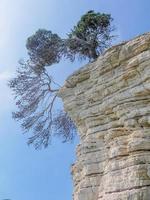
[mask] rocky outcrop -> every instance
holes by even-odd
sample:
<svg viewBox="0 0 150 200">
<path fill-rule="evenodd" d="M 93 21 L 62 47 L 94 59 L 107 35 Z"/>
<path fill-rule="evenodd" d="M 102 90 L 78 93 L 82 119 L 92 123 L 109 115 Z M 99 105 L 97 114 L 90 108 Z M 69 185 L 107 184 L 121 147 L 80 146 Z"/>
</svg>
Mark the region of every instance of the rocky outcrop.
<svg viewBox="0 0 150 200">
<path fill-rule="evenodd" d="M 72 166 L 72 170 L 74 185 L 74 200 L 150 200 L 150 32 L 132 40 L 113 47 L 108 50 L 94 62 L 87 65 L 73 74 L 67 79 L 65 84 L 58 94 L 63 100 L 65 109 L 77 126 L 80 136 L 81 141 L 77 148 L 77 162 Z"/>
</svg>

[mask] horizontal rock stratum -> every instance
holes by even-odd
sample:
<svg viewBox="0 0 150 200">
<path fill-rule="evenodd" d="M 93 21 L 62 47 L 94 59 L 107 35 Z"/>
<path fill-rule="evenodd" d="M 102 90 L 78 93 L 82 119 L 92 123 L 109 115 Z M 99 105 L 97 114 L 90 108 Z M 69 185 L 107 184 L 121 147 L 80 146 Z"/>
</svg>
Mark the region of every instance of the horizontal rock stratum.
<svg viewBox="0 0 150 200">
<path fill-rule="evenodd" d="M 78 129 L 80 137 L 80 143 L 77 148 L 77 160 L 72 169 L 74 185 L 74 200 L 150 200 L 150 32 L 136 38 L 113 47 L 108 50 L 94 62 L 89 64 L 75 72 L 67 79 L 65 84 L 60 91 L 59 95 L 63 100 L 65 109 L 75 123 Z"/>
</svg>

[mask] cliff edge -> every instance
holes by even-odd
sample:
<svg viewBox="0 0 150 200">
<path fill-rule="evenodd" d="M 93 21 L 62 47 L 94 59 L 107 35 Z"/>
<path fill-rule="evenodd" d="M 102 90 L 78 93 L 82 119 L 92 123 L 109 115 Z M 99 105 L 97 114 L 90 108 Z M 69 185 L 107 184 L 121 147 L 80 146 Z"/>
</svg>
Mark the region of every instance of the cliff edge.
<svg viewBox="0 0 150 200">
<path fill-rule="evenodd" d="M 87 65 L 77 71 L 69 77 L 64 85 L 59 92 L 59 96 L 63 99 L 65 109 L 77 126 L 80 136 L 80 143 L 77 148 L 77 158 L 76 163 L 72 166 L 72 170 L 74 185 L 74 191 L 73 200 L 150 200 L 150 32 L 129 41 L 113 47 L 108 50 L 94 62 Z"/>
</svg>

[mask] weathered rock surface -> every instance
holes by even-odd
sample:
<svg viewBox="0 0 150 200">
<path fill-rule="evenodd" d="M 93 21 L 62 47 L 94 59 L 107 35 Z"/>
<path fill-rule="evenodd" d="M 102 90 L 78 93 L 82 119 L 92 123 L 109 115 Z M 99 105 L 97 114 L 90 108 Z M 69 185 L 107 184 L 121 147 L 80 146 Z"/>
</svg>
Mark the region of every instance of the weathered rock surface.
<svg viewBox="0 0 150 200">
<path fill-rule="evenodd" d="M 74 200 L 150 200 L 150 32 L 132 40 L 113 47 L 108 50 L 94 62 L 85 66 L 70 76 L 66 81 L 64 87 L 60 90 L 59 95 L 63 100 L 65 109 L 78 127 L 81 141 L 77 148 L 77 160 L 72 169 L 74 185 Z"/>
</svg>

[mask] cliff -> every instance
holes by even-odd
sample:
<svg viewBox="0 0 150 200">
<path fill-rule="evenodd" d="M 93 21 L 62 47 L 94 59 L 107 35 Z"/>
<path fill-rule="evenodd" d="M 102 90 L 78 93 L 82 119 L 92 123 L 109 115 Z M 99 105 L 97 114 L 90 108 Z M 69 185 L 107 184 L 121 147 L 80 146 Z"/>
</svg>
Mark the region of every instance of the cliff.
<svg viewBox="0 0 150 200">
<path fill-rule="evenodd" d="M 74 185 L 74 200 L 150 200 L 150 32 L 132 40 L 113 47 L 108 50 L 94 62 L 87 65 L 73 74 L 67 79 L 65 84 L 60 91 L 59 94 L 63 101 L 65 109 L 77 126 L 80 136 L 80 143 L 77 148 L 77 162 L 72 166 L 72 170 Z"/>
</svg>

